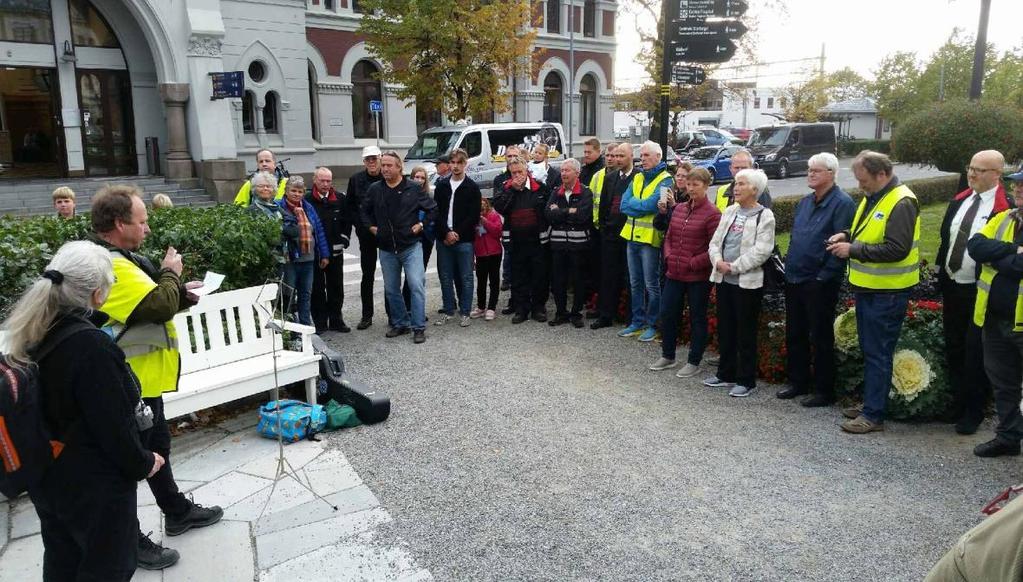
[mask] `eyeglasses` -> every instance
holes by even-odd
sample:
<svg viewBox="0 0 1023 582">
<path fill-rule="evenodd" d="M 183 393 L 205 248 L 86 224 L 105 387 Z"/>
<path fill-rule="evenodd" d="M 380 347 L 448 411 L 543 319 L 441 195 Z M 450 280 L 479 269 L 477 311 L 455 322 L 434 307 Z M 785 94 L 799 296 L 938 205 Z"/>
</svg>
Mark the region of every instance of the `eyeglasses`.
<svg viewBox="0 0 1023 582">
<path fill-rule="evenodd" d="M 966 170 L 968 173 L 972 173 L 995 172 L 1000 172 L 1003 170 L 1000 168 L 980 168 L 972 166 L 967 166 Z"/>
<path fill-rule="evenodd" d="M 812 168 L 808 170 L 808 174 L 816 174 L 828 172 L 832 172 L 832 170 L 828 169 L 822 169 Z"/>
</svg>

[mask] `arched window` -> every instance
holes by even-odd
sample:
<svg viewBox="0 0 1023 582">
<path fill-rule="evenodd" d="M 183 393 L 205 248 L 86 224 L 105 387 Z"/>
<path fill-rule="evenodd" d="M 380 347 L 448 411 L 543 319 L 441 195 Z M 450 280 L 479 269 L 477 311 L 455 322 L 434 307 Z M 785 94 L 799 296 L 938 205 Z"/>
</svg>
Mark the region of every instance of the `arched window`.
<svg viewBox="0 0 1023 582">
<path fill-rule="evenodd" d="M 381 84 L 377 77 L 379 70 L 371 61 L 363 60 L 357 63 L 353 69 L 352 74 L 353 92 L 352 96 L 353 130 L 355 138 L 377 138 L 377 129 L 376 122 L 380 123 L 380 137 L 385 138 L 383 128 L 385 126 L 382 112 L 374 116 L 370 105 L 371 101 L 382 101 L 382 91 Z"/>
<path fill-rule="evenodd" d="M 580 102 L 581 114 L 580 135 L 596 135 L 596 94 L 597 82 L 592 74 L 587 74 L 582 79 L 580 83 Z"/>
<path fill-rule="evenodd" d="M 543 118 L 544 121 L 561 123 L 562 119 L 563 84 L 560 77 L 557 73 L 551 72 L 546 77 L 544 81 L 544 95 Z"/>
<path fill-rule="evenodd" d="M 73 39 L 76 46 L 115 48 L 119 48 L 118 40 L 104 19 L 88 0 L 70 0 L 69 5 Z"/>
<path fill-rule="evenodd" d="M 276 93 L 272 91 L 266 94 L 265 99 L 265 104 L 263 110 L 263 124 L 265 132 L 274 134 L 279 133 L 279 99 Z"/>
<path fill-rule="evenodd" d="M 313 65 L 310 61 L 308 64 L 308 85 L 310 109 L 311 136 L 314 141 L 320 141 L 319 128 L 319 120 L 318 101 L 316 77 Z"/>
<path fill-rule="evenodd" d="M 251 134 L 255 133 L 255 94 L 251 91 L 248 90 L 244 92 L 242 100 L 242 119 L 243 133 L 247 134 Z"/>
</svg>

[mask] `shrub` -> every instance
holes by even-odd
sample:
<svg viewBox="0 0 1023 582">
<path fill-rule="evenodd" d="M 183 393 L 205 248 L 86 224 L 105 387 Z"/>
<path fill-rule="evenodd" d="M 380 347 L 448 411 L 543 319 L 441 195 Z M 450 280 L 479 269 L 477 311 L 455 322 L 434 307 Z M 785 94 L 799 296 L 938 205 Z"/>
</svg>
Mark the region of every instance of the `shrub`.
<svg viewBox="0 0 1023 582">
<path fill-rule="evenodd" d="M 891 150 L 891 144 L 890 140 L 867 139 L 852 139 L 840 141 L 838 145 L 839 154 L 843 156 L 855 156 L 864 150 L 870 150 L 882 153 L 889 154 Z"/>
<path fill-rule="evenodd" d="M 230 204 L 210 208 L 196 209 L 184 207 L 151 212 L 149 223 L 152 230 L 140 252 L 159 265 L 168 246 L 174 246 L 183 256 L 185 268 L 183 278 L 200 280 L 208 269 L 226 275 L 222 289 L 240 288 L 260 284 L 275 273 L 277 259 L 274 253 L 280 241 L 280 226 L 272 221 L 252 215 L 243 209 Z M 59 247 L 67 241 L 90 238 L 89 216 L 85 214 L 68 221 L 53 217 L 0 217 L 0 287 L 5 291 L 0 297 L 0 314 L 4 314 L 29 284 L 37 278 Z"/>
<path fill-rule="evenodd" d="M 1023 157 L 1023 114 L 1018 108 L 980 101 L 954 100 L 936 104 L 909 117 L 897 126 L 892 141 L 892 154 L 903 163 L 931 164 L 944 171 L 962 173 L 975 152 L 988 149 L 996 149 L 1002 152 L 1009 161 L 1017 160 Z"/>
</svg>

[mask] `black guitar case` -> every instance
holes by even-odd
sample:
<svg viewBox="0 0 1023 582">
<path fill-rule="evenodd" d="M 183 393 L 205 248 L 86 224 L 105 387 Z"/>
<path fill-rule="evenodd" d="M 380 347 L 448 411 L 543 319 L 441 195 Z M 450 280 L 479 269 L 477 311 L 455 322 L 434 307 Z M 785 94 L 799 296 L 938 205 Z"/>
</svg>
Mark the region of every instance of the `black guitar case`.
<svg viewBox="0 0 1023 582">
<path fill-rule="evenodd" d="M 352 406 L 361 422 L 365 424 L 381 423 L 389 417 L 391 407 L 389 398 L 384 392 L 372 389 L 364 383 L 353 378 L 345 372 L 344 362 L 340 353 L 329 346 L 317 335 L 311 337 L 314 351 L 321 355 L 320 368 L 320 377 L 326 384 L 326 400 L 332 399 L 340 403 Z"/>
</svg>

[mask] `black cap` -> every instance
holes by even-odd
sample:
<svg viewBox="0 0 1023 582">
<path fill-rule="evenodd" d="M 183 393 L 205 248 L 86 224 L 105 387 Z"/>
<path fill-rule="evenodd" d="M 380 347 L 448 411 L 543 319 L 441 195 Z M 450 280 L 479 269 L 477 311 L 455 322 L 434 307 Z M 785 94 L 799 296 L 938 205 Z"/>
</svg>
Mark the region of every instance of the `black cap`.
<svg viewBox="0 0 1023 582">
<path fill-rule="evenodd" d="M 435 159 L 435 163 L 450 163 L 450 155 L 446 154 L 442 154 Z"/>
</svg>

